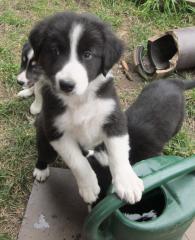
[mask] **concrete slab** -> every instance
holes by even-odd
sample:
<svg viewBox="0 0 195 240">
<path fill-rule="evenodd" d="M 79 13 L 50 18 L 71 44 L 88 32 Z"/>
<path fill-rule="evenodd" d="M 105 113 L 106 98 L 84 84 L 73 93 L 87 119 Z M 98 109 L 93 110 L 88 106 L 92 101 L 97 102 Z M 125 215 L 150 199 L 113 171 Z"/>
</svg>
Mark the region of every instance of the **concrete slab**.
<svg viewBox="0 0 195 240">
<path fill-rule="evenodd" d="M 71 173 L 68 169 L 51 168 L 51 175 L 45 183 L 39 183 L 35 182 L 30 197 L 19 235 L 17 240 L 41 240 L 45 239 L 50 240 L 83 240 L 81 232 L 84 221 L 87 214 L 87 206 L 82 200 L 78 193 L 78 189 L 74 178 Z"/>
<path fill-rule="evenodd" d="M 186 235 L 181 239 L 184 240 L 189 240 Z"/>
<path fill-rule="evenodd" d="M 189 240 L 195 240 L 195 220 L 187 231 L 186 234 L 186 235 Z"/>
</svg>

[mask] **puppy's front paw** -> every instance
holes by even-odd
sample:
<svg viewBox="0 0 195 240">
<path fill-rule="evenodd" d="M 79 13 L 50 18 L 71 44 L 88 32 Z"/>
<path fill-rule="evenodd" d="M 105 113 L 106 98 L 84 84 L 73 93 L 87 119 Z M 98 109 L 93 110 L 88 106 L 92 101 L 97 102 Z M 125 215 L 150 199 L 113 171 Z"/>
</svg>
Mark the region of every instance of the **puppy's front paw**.
<svg viewBox="0 0 195 240">
<path fill-rule="evenodd" d="M 144 188 L 143 181 L 138 177 L 137 176 L 131 168 L 128 168 L 128 171 L 125 169 L 116 175 L 115 179 L 113 179 L 113 183 L 117 194 L 121 199 L 123 199 L 131 204 L 135 204 L 135 203 L 140 201 L 142 197 L 142 192 L 143 194 Z"/>
<path fill-rule="evenodd" d="M 33 178 L 34 176 L 36 180 L 40 182 L 42 182 L 46 180 L 50 173 L 49 168 L 50 167 L 45 168 L 47 169 L 41 170 L 37 168 L 34 169 L 33 174 Z"/>
<path fill-rule="evenodd" d="M 100 188 L 97 181 L 97 180 L 96 176 L 94 179 L 90 179 L 85 183 L 79 184 L 79 192 L 81 196 L 86 203 L 92 203 L 96 201 L 98 197 L 100 190 Z"/>
<path fill-rule="evenodd" d="M 29 97 L 33 95 L 33 91 L 32 91 L 28 88 L 23 90 L 22 90 L 19 92 L 18 92 L 17 96 L 21 98 L 25 98 Z"/>
<path fill-rule="evenodd" d="M 41 111 L 41 106 L 40 106 L 34 102 L 33 102 L 30 107 L 30 113 L 33 115 L 39 114 Z"/>
</svg>

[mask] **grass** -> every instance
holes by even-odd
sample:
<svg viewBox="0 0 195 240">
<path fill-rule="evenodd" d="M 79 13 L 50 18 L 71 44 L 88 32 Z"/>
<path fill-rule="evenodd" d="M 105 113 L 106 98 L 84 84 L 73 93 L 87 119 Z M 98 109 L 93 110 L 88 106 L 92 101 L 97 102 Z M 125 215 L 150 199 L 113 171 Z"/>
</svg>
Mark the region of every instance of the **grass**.
<svg viewBox="0 0 195 240">
<path fill-rule="evenodd" d="M 187 157 L 191 155 L 195 154 L 194 144 L 192 140 L 189 136 L 185 129 L 183 129 L 172 139 L 173 140 L 169 142 L 165 148 L 164 153 L 164 154 L 169 155 L 178 155 L 183 157 Z"/>
<path fill-rule="evenodd" d="M 195 97 L 195 89 L 192 90 L 187 92 L 186 95 L 186 100 L 187 104 L 186 109 L 187 116 L 190 118 L 194 118 L 195 114 L 195 103 L 194 105 Z"/>
<path fill-rule="evenodd" d="M 10 240 L 10 236 L 9 238 L 8 236 L 4 234 L 0 234 L 0 240 Z"/>
<path fill-rule="evenodd" d="M 1 144 L 0 148 L 1 152 L 0 175 L 0 226 L 4 228 L 0 230 L 3 233 L 8 233 L 12 236 L 16 234 L 16 228 L 19 223 L 21 218 L 21 214 L 23 211 L 23 207 L 29 193 L 32 180 L 31 173 L 33 165 L 33 160 L 36 158 L 35 147 L 34 129 L 28 114 L 29 105 L 30 101 L 21 101 L 17 99 L 10 99 L 0 104 L 0 115 L 2 116 L 1 123 L 1 128 L 3 125 L 4 129 L 1 139 Z"/>
<path fill-rule="evenodd" d="M 184 0 L 176 1 L 178 0 L 146 0 L 144 1 L 140 0 L 136 0 L 137 5 L 140 5 L 140 8 L 143 14 L 151 15 L 151 11 L 157 11 L 160 13 L 164 12 L 171 15 L 172 13 L 179 14 L 177 13 L 193 12 L 195 11 L 193 7 L 190 5 Z"/>
<path fill-rule="evenodd" d="M 32 183 L 32 170 L 36 159 L 35 140 L 35 131 L 32 123 L 33 117 L 29 115 L 29 106 L 33 99 L 23 100 L 19 100 L 16 96 L 17 91 L 21 88 L 16 84 L 16 77 L 19 66 L 21 48 L 26 39 L 31 28 L 38 20 L 50 14 L 64 10 L 87 11 L 94 13 L 112 25 L 115 30 L 125 41 L 127 45 L 127 53 L 130 54 L 134 47 L 141 43 L 146 44 L 148 37 L 170 28 L 190 26 L 195 24 L 195 16 L 189 12 L 182 11 L 178 14 L 177 12 L 159 14 L 158 10 L 146 14 L 141 8 L 136 6 L 133 1 L 127 0 L 115 1 L 117 0 L 96 0 L 92 1 L 86 0 L 35 0 L 31 1 L 27 0 L 0 0 L 0 32 L 1 36 L 0 47 L 0 144 L 0 154 L 1 158 L 0 165 L 0 240 L 14 240 L 16 238 L 23 214 L 26 202 L 28 198 Z M 165 154 L 174 154 L 184 156 L 188 156 L 192 154 L 195 148 L 194 137 L 195 130 L 191 127 L 194 123 L 195 111 L 195 91 L 193 90 L 186 93 L 187 103 L 187 121 L 181 132 L 168 144 L 165 150 Z M 126 106 L 129 102 L 129 89 L 121 89 L 120 94 L 121 102 Z M 140 84 L 139 87 L 131 90 L 131 97 L 135 98 L 140 90 Z M 116 84 L 120 85 L 120 81 Z"/>
<path fill-rule="evenodd" d="M 15 12 L 12 10 L 6 10 L 8 11 L 4 11 L 2 15 L 0 17 L 0 24 L 5 24 L 12 25 L 17 27 L 21 27 L 26 25 L 27 23 L 28 25 L 29 20 L 27 19 L 23 19 L 22 17 L 16 16 Z"/>
</svg>

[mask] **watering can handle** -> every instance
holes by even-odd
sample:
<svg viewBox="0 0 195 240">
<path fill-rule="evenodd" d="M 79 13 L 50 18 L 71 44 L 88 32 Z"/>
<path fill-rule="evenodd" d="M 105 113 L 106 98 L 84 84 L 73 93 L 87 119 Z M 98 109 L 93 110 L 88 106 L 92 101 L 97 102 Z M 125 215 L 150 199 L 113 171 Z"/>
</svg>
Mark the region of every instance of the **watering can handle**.
<svg viewBox="0 0 195 240">
<path fill-rule="evenodd" d="M 84 229 L 85 239 L 90 240 L 103 240 L 105 239 L 99 229 L 100 224 L 111 215 L 114 211 L 127 204 L 127 203 L 121 200 L 113 193 L 104 198 L 101 202 L 94 207 L 92 211 L 89 215 L 85 222 L 84 227 Z M 185 159 L 176 164 L 171 165 L 151 174 L 144 177 L 143 180 L 145 188 L 144 193 L 146 193 L 177 177 L 185 175 L 193 171 L 195 171 L 195 155 L 193 156 Z"/>
</svg>

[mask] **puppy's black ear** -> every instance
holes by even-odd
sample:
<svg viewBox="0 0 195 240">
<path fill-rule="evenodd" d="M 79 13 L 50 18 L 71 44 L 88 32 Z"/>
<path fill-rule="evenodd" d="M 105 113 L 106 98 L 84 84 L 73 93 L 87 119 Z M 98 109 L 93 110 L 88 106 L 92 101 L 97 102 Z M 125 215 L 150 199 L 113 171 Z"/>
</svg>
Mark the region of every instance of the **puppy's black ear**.
<svg viewBox="0 0 195 240">
<path fill-rule="evenodd" d="M 103 57 L 102 71 L 104 75 L 106 75 L 108 71 L 112 68 L 115 63 L 117 63 L 120 58 L 122 54 L 124 49 L 124 45 L 122 41 L 115 36 L 111 31 L 110 29 L 106 29 L 105 34 L 105 41 Z"/>
<path fill-rule="evenodd" d="M 44 39 L 44 33 L 47 23 L 46 25 L 46 21 L 41 21 L 43 22 L 40 22 L 36 25 L 35 26 L 31 31 L 29 37 L 29 41 L 34 51 L 34 60 L 38 62 L 39 60 L 39 56 Z"/>
</svg>

